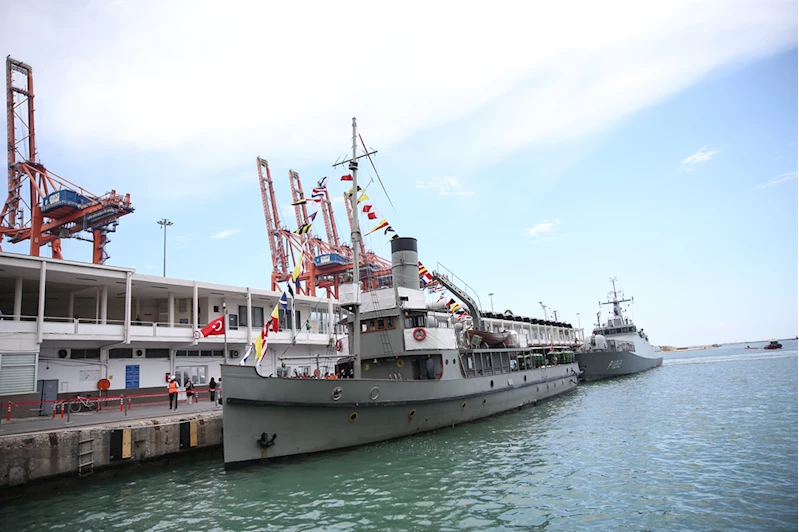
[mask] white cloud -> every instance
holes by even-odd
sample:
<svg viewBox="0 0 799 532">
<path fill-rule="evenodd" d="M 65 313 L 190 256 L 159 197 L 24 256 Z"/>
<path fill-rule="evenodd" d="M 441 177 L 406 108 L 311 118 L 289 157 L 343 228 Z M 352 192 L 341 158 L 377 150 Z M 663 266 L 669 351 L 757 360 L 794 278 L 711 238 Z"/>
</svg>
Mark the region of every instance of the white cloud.
<svg viewBox="0 0 799 532">
<path fill-rule="evenodd" d="M 560 219 L 554 218 L 545 220 L 526 230 L 526 236 L 535 236 L 539 235 L 543 233 L 547 233 L 551 232 L 555 230 L 556 226 L 560 224 Z"/>
<path fill-rule="evenodd" d="M 759 184 L 754 188 L 761 189 L 770 187 L 780 183 L 789 181 L 797 179 L 797 172 L 795 171 L 781 174 L 772 180 L 768 182 Z"/>
<path fill-rule="evenodd" d="M 228 237 L 240 232 L 242 230 L 238 229 L 227 229 L 229 230 L 224 230 L 220 232 L 210 236 L 209 238 L 214 239 L 219 239 Z"/>
<path fill-rule="evenodd" d="M 682 165 L 694 165 L 706 162 L 712 159 L 716 155 L 721 152 L 717 150 L 708 150 L 707 147 L 701 147 L 697 152 L 690 156 L 682 160 Z"/>
<path fill-rule="evenodd" d="M 457 179 L 452 177 L 445 176 L 441 177 L 433 177 L 427 183 L 419 180 L 415 181 L 413 188 L 415 189 L 430 190 L 440 196 L 469 196 L 473 195 L 473 191 L 460 189 L 460 185 Z"/>
<path fill-rule="evenodd" d="M 777 161 L 775 160 L 780 160 L 782 157 L 783 156 L 778 156 L 773 160 Z"/>
<path fill-rule="evenodd" d="M 19 21 L 0 35 L 0 46 L 36 69 L 38 134 L 46 141 L 84 160 L 95 160 L 97 152 L 124 152 L 142 162 L 141 181 L 156 181 L 148 155 L 162 155 L 192 179 L 174 173 L 166 185 L 176 192 L 220 191 L 222 181 L 212 172 L 271 153 L 296 163 L 328 161 L 348 146 L 350 117 L 359 116 L 366 141 L 384 151 L 415 134 L 428 130 L 441 140 L 432 148 L 443 161 L 475 167 L 521 149 L 583 138 L 613 126 L 628 115 L 672 96 L 718 69 L 796 47 L 797 22 L 795 1 L 783 0 L 737 2 L 676 0 L 655 2 L 609 0 L 605 2 L 558 2 L 529 4 L 522 15 L 518 2 L 494 2 L 491 10 L 471 9 L 462 3 L 409 3 L 402 11 L 358 0 L 344 9 L 337 3 L 210 3 L 189 11 L 182 2 L 86 2 L 80 9 L 69 3 L 2 2 L 0 18 Z M 349 80 L 349 61 L 353 48 L 359 49 L 357 81 Z M 27 40 L 24 28 L 37 27 L 41 38 Z M 263 30 L 263 20 L 273 21 L 268 31 Z M 356 32 L 341 31 L 342 26 L 359 28 Z"/>
</svg>

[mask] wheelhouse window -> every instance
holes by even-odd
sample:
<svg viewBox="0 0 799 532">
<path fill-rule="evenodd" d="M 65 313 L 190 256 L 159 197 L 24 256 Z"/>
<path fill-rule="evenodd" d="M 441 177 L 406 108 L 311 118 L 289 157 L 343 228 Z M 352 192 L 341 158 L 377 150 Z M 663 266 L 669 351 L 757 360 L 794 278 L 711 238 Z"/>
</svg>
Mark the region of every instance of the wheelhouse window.
<svg viewBox="0 0 799 532">
<path fill-rule="evenodd" d="M 396 328 L 396 321 L 394 317 L 383 317 L 361 321 L 361 333 L 367 333 L 376 332 L 394 329 Z"/>
</svg>

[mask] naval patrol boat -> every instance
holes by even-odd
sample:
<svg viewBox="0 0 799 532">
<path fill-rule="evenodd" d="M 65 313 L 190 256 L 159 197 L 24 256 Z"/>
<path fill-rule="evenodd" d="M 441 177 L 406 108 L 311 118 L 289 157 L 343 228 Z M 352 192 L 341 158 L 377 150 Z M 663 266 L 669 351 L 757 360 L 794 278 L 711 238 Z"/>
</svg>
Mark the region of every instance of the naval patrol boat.
<svg viewBox="0 0 799 532">
<path fill-rule="evenodd" d="M 661 366 L 663 358 L 653 347 L 643 329 L 639 329 L 630 318 L 625 317 L 621 304 L 633 300 L 625 298 L 616 289 L 616 278 L 611 278 L 613 289 L 609 295 L 612 299 L 599 305 L 612 305 L 612 312 L 606 324 L 602 326 L 600 320 L 601 313 L 597 314 L 597 324 L 591 336 L 576 352 L 576 359 L 582 373 L 581 378 L 586 381 L 591 381 L 637 373 Z"/>
<path fill-rule="evenodd" d="M 559 363 L 539 355 L 528 345 L 522 346 L 514 334 L 506 342 L 491 346 L 480 337 L 480 331 L 489 332 L 476 301 L 446 276 L 433 271 L 433 276 L 469 309 L 475 332 L 467 337 L 466 331 L 438 318 L 428 304 L 420 284 L 416 238 L 399 238 L 391 240 L 392 284 L 390 288 L 363 290 L 358 267 L 353 268 L 351 283 L 339 287 L 339 306 L 348 312 L 346 336 L 335 343 L 342 355 L 335 369 L 352 369 L 353 378 L 332 380 L 266 377 L 259 374 L 256 366 L 226 365 L 220 368 L 225 385 L 223 420 L 224 466 L 228 468 L 269 459 L 344 448 L 396 438 L 468 422 L 524 406 L 574 390 L 578 383 L 576 362 Z M 360 233 L 357 216 L 353 216 L 352 233 L 353 264 L 358 264 Z M 348 165 L 353 179 L 353 190 L 357 190 L 356 126 L 353 118 L 353 156 Z M 356 193 L 352 195 L 352 211 L 357 213 Z"/>
</svg>

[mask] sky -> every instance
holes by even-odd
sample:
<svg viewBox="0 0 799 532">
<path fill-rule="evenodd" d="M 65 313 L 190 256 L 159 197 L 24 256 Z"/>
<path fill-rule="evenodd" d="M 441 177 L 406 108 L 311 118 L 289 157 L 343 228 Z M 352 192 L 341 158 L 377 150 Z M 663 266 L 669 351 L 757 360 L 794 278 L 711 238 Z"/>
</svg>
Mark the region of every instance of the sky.
<svg viewBox="0 0 799 532">
<path fill-rule="evenodd" d="M 655 344 L 679 346 L 793 337 L 797 334 L 797 4 L 790 1 L 701 1 L 517 3 L 497 1 L 481 5 L 407 2 L 390 11 L 372 2 L 281 3 L 141 1 L 7 2 L 0 3 L 0 51 L 34 67 L 38 156 L 50 170 L 95 193 L 130 193 L 136 212 L 123 218 L 108 247 L 110 264 L 162 275 L 163 232 L 156 222 L 164 216 L 175 223 L 167 231 L 167 274 L 172 277 L 268 289 L 272 270 L 255 161 L 258 156 L 269 160 L 284 225 L 294 229 L 288 177 L 289 168 L 300 173 L 306 193 L 325 175 L 336 199 L 349 187 L 332 166 L 351 146 L 351 119 L 355 116 L 389 196 L 377 184 L 375 171 L 362 163 L 360 177 L 375 205 L 399 235 L 417 237 L 420 259 L 429 269 L 446 267 L 471 286 L 484 308 L 543 318 L 541 302 L 562 321 L 589 328 L 610 288 L 610 277 L 634 301 L 627 310 Z M 65 259 L 91 261 L 91 244 L 74 240 L 63 242 Z M 386 258 L 391 252 L 381 230 L 365 239 L 368 247 Z M 348 235 L 344 205 L 334 202 L 340 235 Z M 28 245 L 2 242 L 3 251 L 27 253 Z"/>
</svg>

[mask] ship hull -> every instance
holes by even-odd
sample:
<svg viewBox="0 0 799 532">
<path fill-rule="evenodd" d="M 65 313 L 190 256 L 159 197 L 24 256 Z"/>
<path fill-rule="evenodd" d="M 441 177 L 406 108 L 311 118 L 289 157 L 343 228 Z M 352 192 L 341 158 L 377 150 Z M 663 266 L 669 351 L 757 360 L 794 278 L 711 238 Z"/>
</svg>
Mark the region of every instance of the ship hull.
<svg viewBox="0 0 799 532">
<path fill-rule="evenodd" d="M 223 366 L 222 372 L 225 388 L 223 424 L 225 468 L 276 458 L 344 448 L 397 438 L 475 420 L 528 405 L 574 390 L 577 385 L 577 363 L 471 378 L 430 381 L 404 381 L 357 379 L 330 380 L 262 378 L 250 366 Z"/>
<path fill-rule="evenodd" d="M 663 357 L 644 357 L 633 352 L 623 351 L 591 351 L 576 353 L 576 360 L 582 373 L 582 379 L 586 381 L 592 381 L 638 373 L 661 366 Z"/>
</svg>

